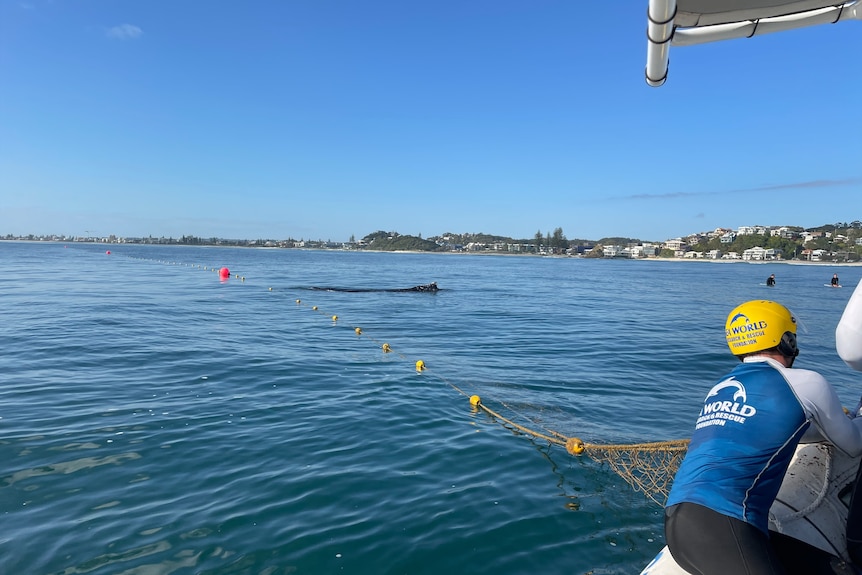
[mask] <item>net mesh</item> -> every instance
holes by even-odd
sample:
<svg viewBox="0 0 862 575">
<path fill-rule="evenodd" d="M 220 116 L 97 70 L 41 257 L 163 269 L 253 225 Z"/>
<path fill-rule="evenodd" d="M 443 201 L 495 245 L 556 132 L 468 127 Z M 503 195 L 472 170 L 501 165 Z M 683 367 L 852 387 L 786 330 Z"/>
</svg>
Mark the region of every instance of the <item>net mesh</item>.
<svg viewBox="0 0 862 575">
<path fill-rule="evenodd" d="M 422 360 L 415 363 L 416 371 L 434 375 L 459 393 L 469 398 L 473 409 L 484 412 L 505 426 L 528 436 L 564 447 L 568 453 L 578 456 L 586 455 L 596 462 L 605 465 L 619 476 L 637 492 L 641 493 L 662 507 L 667 499 L 672 481 L 687 450 L 688 439 L 628 444 L 609 444 L 587 443 L 577 437 L 553 430 L 546 420 L 548 414 L 542 409 L 536 410 L 536 406 L 531 406 L 532 416 L 524 414 L 526 410 L 511 402 L 498 401 L 500 409 L 496 410 L 483 403 L 479 395 L 469 393 L 437 370 L 429 370 Z M 357 335 L 375 342 L 387 353 L 394 353 L 390 345 L 376 340 L 358 328 L 354 328 Z M 513 415 L 504 416 L 502 410 Z M 395 353 L 402 358 L 407 359 L 403 354 Z"/>
<path fill-rule="evenodd" d="M 688 440 L 675 440 L 659 442 L 623 445 L 584 444 L 584 453 L 597 462 L 606 464 L 636 490 L 643 493 L 657 504 L 663 506 L 668 496 L 669 490 L 676 472 L 686 452 Z"/>
<path fill-rule="evenodd" d="M 676 440 L 627 444 L 609 444 L 587 443 L 576 437 L 567 435 L 545 428 L 537 430 L 529 423 L 525 424 L 519 423 L 484 404 L 478 396 L 474 395 L 469 397 L 474 409 L 483 411 L 506 426 L 537 439 L 541 439 L 563 447 L 572 455 L 585 455 L 600 464 L 605 464 L 635 490 L 642 493 L 657 504 L 663 506 L 668 496 L 673 479 L 686 452 L 689 441 L 684 439 Z"/>
<path fill-rule="evenodd" d="M 414 363 L 417 372 L 429 372 L 469 399 L 474 409 L 483 411 L 507 427 L 529 436 L 563 447 L 572 455 L 585 455 L 600 464 L 606 465 L 623 479 L 636 491 L 641 492 L 659 505 L 664 505 L 674 476 L 686 452 L 688 440 L 679 440 L 631 444 L 602 444 L 586 443 L 577 437 L 553 430 L 553 425 L 546 421 L 562 414 L 549 413 L 542 409 L 536 410 L 536 406 L 529 406 L 535 415 L 529 416 L 524 414 L 525 409 L 513 402 L 499 402 L 500 407 L 513 416 L 507 417 L 483 403 L 478 395 L 468 393 L 444 375 L 434 370 L 428 370 L 423 360 Z M 297 297 L 295 309 L 310 309 L 326 319 L 332 325 L 348 328 L 360 338 L 373 342 L 386 354 L 392 354 L 408 361 L 407 356 L 392 349 L 389 343 L 381 341 L 366 333 L 363 329 L 340 320 L 339 316 L 309 305 Z M 207 266 L 196 265 L 204 270 L 221 271 Z M 234 276 L 244 283 L 246 278 L 238 274 Z M 280 292 L 269 286 L 268 291 Z M 519 424 L 515 419 L 525 422 Z"/>
</svg>

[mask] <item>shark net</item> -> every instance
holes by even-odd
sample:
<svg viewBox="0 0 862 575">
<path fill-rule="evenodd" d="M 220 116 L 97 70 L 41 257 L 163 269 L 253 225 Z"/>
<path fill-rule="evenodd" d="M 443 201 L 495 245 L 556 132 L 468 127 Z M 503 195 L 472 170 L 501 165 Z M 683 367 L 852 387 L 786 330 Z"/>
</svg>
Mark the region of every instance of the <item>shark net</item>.
<svg viewBox="0 0 862 575">
<path fill-rule="evenodd" d="M 537 430 L 531 423 L 521 424 L 484 404 L 478 395 L 472 395 L 469 400 L 474 409 L 483 411 L 506 426 L 531 437 L 564 447 L 568 453 L 578 456 L 587 456 L 598 463 L 606 465 L 617 474 L 636 491 L 641 493 L 662 507 L 667 499 L 672 481 L 687 450 L 688 440 L 675 440 L 628 444 L 602 444 L 585 442 L 575 436 L 569 436 L 547 429 Z"/>
</svg>

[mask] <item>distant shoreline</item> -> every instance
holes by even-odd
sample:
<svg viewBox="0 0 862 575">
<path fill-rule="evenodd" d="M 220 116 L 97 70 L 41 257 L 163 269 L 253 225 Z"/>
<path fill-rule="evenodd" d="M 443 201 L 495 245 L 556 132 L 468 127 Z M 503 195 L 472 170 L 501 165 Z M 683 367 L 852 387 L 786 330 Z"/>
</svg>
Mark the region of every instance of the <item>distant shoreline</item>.
<svg viewBox="0 0 862 575">
<path fill-rule="evenodd" d="M 732 259 L 682 258 L 662 258 L 658 257 L 644 258 L 589 258 L 581 256 L 555 255 L 543 255 L 527 253 L 479 252 L 434 252 L 403 250 L 382 251 L 378 250 L 341 250 L 371 253 L 434 254 L 490 256 L 515 257 L 529 257 L 559 259 L 578 259 L 608 261 L 664 262 L 684 262 L 716 264 L 749 264 L 756 265 L 775 264 L 850 267 L 862 267 L 862 262 L 832 262 L 797 260 L 770 260 L 766 261 L 754 260 Z M 323 248 L 321 251 L 330 251 Z"/>
<path fill-rule="evenodd" d="M 862 262 L 829 262 L 815 261 L 793 260 L 774 260 L 764 261 L 738 260 L 720 260 L 704 259 L 682 258 L 646 258 L 646 261 L 681 262 L 697 262 L 702 263 L 733 264 L 738 263 L 758 265 L 771 264 L 785 264 L 789 265 L 818 266 L 849 267 L 862 267 Z"/>
<path fill-rule="evenodd" d="M 659 257 L 639 258 L 591 258 L 579 256 L 509 252 L 479 251 L 432 251 L 410 250 L 381 250 L 341 249 L 310 247 L 285 248 L 273 246 L 245 246 L 205 244 L 199 245 L 175 244 L 153 244 L 93 242 L 72 242 L 52 240 L 30 240 L 17 238 L 7 240 L 3 238 L 0 242 L 13 243 L 27 243 L 87 245 L 101 245 L 121 247 L 136 246 L 157 246 L 173 248 L 180 247 L 260 249 L 283 250 L 320 251 L 329 251 L 363 253 L 420 254 L 440 254 L 456 256 L 470 255 L 481 256 L 525 257 L 561 259 L 586 259 L 602 261 L 669 262 L 673 263 L 682 262 L 706 263 L 711 264 L 748 264 L 757 265 L 778 264 L 812 266 L 853 267 L 862 267 L 862 262 L 833 262 L 794 260 L 772 260 L 764 261 L 758 260 L 690 258 L 663 258 Z"/>
</svg>

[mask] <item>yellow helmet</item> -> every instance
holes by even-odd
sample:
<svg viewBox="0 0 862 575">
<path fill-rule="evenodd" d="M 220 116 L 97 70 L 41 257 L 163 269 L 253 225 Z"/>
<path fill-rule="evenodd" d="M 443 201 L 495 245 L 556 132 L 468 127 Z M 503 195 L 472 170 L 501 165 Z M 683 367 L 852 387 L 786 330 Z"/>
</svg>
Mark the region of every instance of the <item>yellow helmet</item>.
<svg viewBox="0 0 862 575">
<path fill-rule="evenodd" d="M 756 300 L 741 304 L 731 311 L 726 320 L 726 340 L 731 352 L 737 356 L 775 348 L 782 354 L 789 357 L 796 357 L 799 353 L 796 341 L 797 324 L 796 319 L 786 307 L 775 302 L 764 300 Z"/>
</svg>

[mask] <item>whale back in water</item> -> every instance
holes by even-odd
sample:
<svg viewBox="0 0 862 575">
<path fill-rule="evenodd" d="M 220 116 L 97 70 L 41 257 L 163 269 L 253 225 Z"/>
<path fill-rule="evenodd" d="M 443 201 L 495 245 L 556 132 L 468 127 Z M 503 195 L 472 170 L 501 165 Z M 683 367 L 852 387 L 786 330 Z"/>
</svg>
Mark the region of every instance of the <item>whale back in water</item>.
<svg viewBox="0 0 862 575">
<path fill-rule="evenodd" d="M 440 290 L 435 281 L 431 283 L 413 286 L 414 287 L 404 288 L 381 289 L 373 288 L 350 288 L 328 287 L 311 286 L 309 289 L 319 291 L 326 291 L 349 292 L 355 293 L 376 292 L 436 292 Z"/>
</svg>

